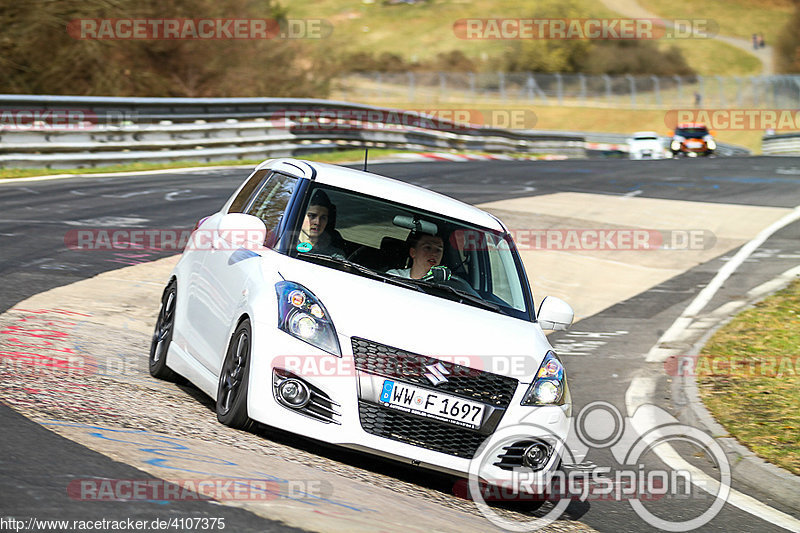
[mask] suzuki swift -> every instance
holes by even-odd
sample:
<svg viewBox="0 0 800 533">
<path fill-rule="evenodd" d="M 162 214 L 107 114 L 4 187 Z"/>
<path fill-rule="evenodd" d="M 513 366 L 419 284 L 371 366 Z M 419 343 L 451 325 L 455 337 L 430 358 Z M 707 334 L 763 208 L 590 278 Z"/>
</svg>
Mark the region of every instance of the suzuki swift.
<svg viewBox="0 0 800 533">
<path fill-rule="evenodd" d="M 423 188 L 359 170 L 292 159 L 273 159 L 260 164 L 216 213 L 200 221 L 165 287 L 151 346 L 149 368 L 152 376 L 166 380 L 182 375 L 215 400 L 219 422 L 243 430 L 256 422 L 314 439 L 461 476 L 475 474 L 485 483 L 501 484 L 522 472 L 548 473 L 559 469 L 571 405 L 565 369 L 542 331 L 566 329 L 574 319 L 571 307 L 555 297 L 544 298 L 537 313 L 524 267 L 508 229 L 498 218 L 477 208 Z"/>
</svg>

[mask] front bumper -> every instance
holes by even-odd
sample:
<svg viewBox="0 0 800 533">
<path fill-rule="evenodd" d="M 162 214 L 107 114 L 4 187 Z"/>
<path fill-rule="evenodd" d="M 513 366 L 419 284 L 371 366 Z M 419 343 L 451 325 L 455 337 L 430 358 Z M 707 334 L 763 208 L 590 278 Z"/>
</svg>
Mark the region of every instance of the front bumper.
<svg viewBox="0 0 800 533">
<path fill-rule="evenodd" d="M 386 369 L 365 365 L 362 355 L 354 355 L 353 339 L 340 335 L 341 358 L 323 352 L 265 324 L 255 330 L 248 412 L 254 420 L 297 434 L 392 459 L 408 464 L 464 477 L 472 474 L 491 484 L 506 484 L 519 479 L 519 471 L 514 472 L 514 458 L 506 458 L 509 446 L 526 442 L 545 442 L 551 447 L 551 453 L 539 472 L 552 472 L 557 468 L 564 453 L 563 445 L 569 429 L 569 405 L 533 407 L 520 405 L 529 384 L 501 376 L 483 376 L 476 382 L 500 390 L 498 383 L 512 381 L 506 397 L 499 402 L 500 393 L 486 403 L 493 403 L 479 429 L 475 430 L 387 408 L 367 393 L 365 383 L 385 378 Z M 275 368 L 290 371 L 329 397 L 335 404 L 336 413 L 328 423 L 280 404 L 276 399 L 272 384 Z M 392 376 L 391 378 L 415 384 L 413 375 Z M 414 364 L 412 371 L 422 368 Z M 429 390 L 440 390 L 428 385 Z"/>
</svg>

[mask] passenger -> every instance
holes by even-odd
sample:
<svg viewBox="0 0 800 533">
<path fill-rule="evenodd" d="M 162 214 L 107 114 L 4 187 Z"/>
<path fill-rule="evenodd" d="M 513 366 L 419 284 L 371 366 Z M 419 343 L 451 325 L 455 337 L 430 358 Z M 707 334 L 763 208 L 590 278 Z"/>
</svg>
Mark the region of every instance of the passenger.
<svg viewBox="0 0 800 533">
<path fill-rule="evenodd" d="M 408 268 L 387 270 L 387 274 L 413 279 L 418 279 L 427 278 L 432 271 L 441 270 L 444 276 L 444 280 L 449 279 L 449 270 L 445 267 L 439 267 L 443 256 L 443 241 L 441 237 L 433 235 L 421 233 L 420 234 L 412 233 L 407 242 L 409 247 L 408 253 L 411 259 L 411 266 Z M 434 279 L 439 280 L 440 276 L 436 276 Z"/>
<path fill-rule="evenodd" d="M 337 241 L 342 239 L 335 230 L 336 218 L 336 207 L 330 200 L 327 194 L 322 190 L 316 190 L 309 203 L 302 225 L 299 238 L 298 250 L 303 251 L 344 258 L 344 252 Z"/>
</svg>

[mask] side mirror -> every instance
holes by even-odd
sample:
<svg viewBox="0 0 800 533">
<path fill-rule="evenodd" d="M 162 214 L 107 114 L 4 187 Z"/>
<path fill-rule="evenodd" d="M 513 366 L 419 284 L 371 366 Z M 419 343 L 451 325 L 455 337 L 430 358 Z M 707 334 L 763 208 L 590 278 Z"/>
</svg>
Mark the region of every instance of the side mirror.
<svg viewBox="0 0 800 533">
<path fill-rule="evenodd" d="M 570 305 L 558 298 L 552 296 L 548 296 L 543 299 L 540 305 L 537 316 L 538 323 L 543 330 L 565 330 L 569 328 L 574 318 L 574 312 Z"/>
<path fill-rule="evenodd" d="M 241 247 L 253 250 L 263 248 L 267 234 L 267 229 L 265 223 L 260 219 L 252 215 L 237 213 L 229 213 L 222 216 L 217 229 L 219 237 L 227 243 L 233 248 L 239 248 Z"/>
</svg>

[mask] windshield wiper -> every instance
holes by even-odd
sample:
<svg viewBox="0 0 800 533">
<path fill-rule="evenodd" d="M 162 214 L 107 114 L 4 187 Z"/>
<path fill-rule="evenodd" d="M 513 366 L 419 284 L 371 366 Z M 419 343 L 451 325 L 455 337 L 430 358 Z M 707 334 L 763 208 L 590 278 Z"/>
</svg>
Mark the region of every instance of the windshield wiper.
<svg viewBox="0 0 800 533">
<path fill-rule="evenodd" d="M 298 254 L 298 257 L 306 257 L 326 262 L 332 264 L 346 266 L 352 268 L 365 275 L 374 279 L 382 281 L 421 292 L 425 292 L 423 288 L 416 284 L 407 282 L 403 279 L 381 273 L 365 266 L 348 260 L 343 258 L 314 253 Z"/>
<path fill-rule="evenodd" d="M 423 282 L 414 280 L 414 284 L 419 283 L 419 287 L 427 288 L 442 289 L 460 298 L 459 303 L 470 303 L 489 310 L 500 312 L 501 310 L 500 306 L 468 293 L 466 291 L 460 290 L 448 285 L 437 283 Z"/>
</svg>

